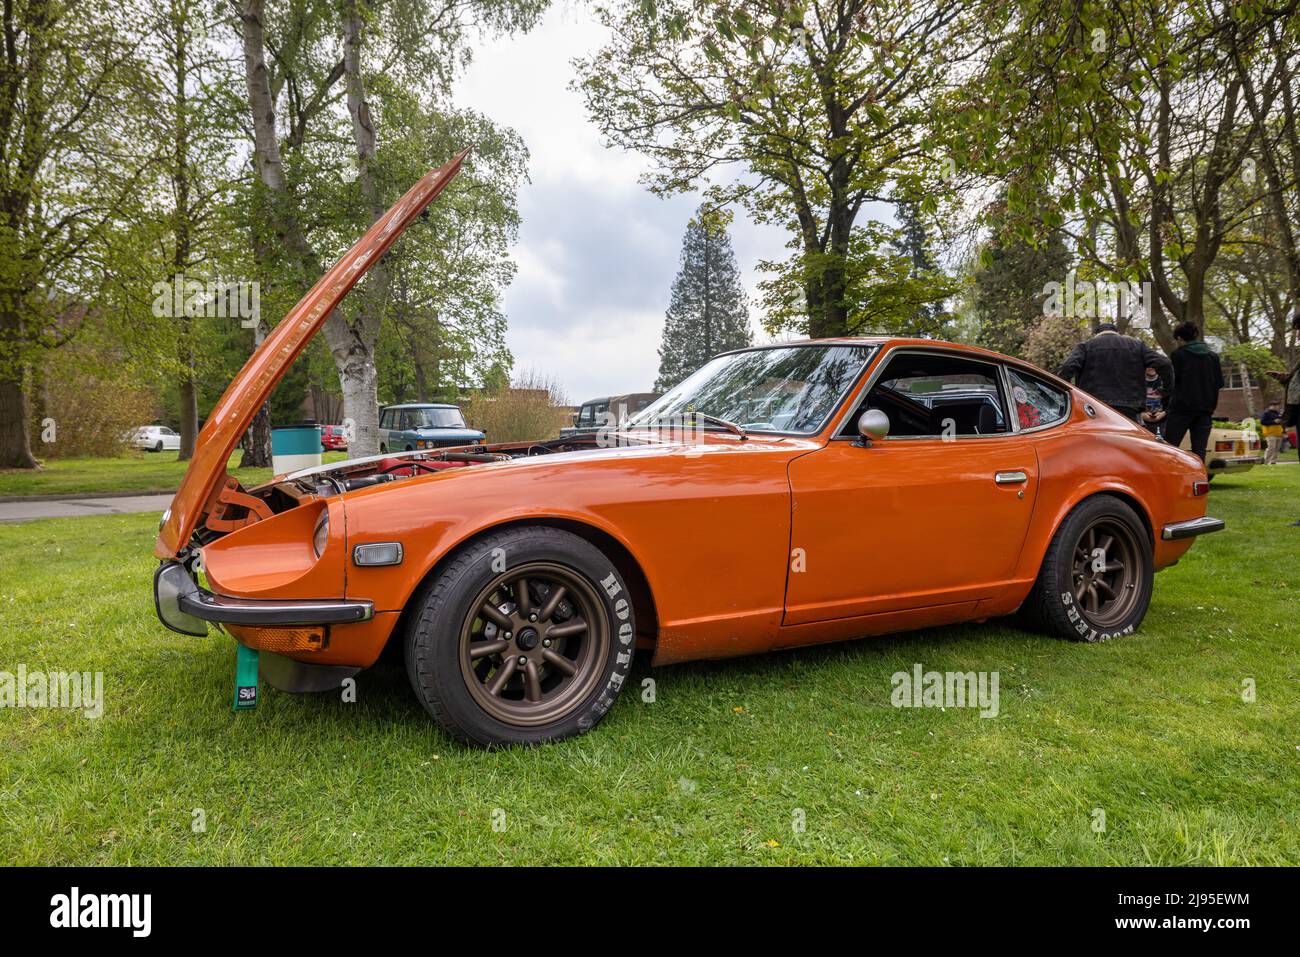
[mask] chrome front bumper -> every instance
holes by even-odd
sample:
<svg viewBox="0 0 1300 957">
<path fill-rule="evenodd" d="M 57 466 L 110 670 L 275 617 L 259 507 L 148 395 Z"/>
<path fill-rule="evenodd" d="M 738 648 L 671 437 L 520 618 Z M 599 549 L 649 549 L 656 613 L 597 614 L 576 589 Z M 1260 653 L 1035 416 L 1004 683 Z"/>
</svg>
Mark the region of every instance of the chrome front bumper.
<svg viewBox="0 0 1300 957">
<path fill-rule="evenodd" d="M 373 618 L 373 603 L 368 601 L 326 600 L 268 601 L 221 596 L 201 588 L 180 561 L 167 561 L 160 565 L 154 576 L 155 607 L 160 621 L 171 630 L 194 636 L 207 635 L 207 622 L 260 626 L 294 626 L 361 622 Z"/>
<path fill-rule="evenodd" d="M 1225 528 L 1224 520 L 1206 517 L 1180 522 L 1168 524 L 1163 527 L 1161 536 L 1163 540 L 1179 540 L 1219 531 Z"/>
</svg>

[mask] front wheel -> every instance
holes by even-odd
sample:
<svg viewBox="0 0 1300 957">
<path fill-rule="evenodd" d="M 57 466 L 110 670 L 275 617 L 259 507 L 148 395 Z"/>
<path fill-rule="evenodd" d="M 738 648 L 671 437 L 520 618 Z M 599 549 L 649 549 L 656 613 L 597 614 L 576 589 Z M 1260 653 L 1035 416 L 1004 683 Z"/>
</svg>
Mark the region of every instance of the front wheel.
<svg viewBox="0 0 1300 957">
<path fill-rule="evenodd" d="M 1152 543 L 1141 520 L 1131 506 L 1113 496 L 1097 495 L 1079 504 L 1066 518 L 1052 539 L 1036 583 L 1025 603 L 1026 617 L 1056 634 L 1073 640 L 1094 642 L 1132 633 L 1141 623 L 1149 605 L 1153 583 Z"/>
<path fill-rule="evenodd" d="M 406 661 L 411 685 L 429 713 L 454 737 L 481 746 L 539 743 L 578 735 L 594 727 L 612 706 L 630 670 L 635 644 L 635 621 L 624 581 L 607 557 L 587 541 L 560 529 L 527 526 L 487 536 L 463 549 L 427 588 L 407 634 Z"/>
</svg>

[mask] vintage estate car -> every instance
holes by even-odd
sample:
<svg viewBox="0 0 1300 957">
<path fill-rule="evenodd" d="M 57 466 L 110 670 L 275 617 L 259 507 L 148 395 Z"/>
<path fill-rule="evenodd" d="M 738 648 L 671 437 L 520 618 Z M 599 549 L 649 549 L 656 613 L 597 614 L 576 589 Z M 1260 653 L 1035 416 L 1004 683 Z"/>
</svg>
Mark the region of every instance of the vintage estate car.
<svg viewBox="0 0 1300 957">
<path fill-rule="evenodd" d="M 585 401 L 572 416 L 572 425 L 560 428 L 560 437 L 567 437 L 585 432 L 591 432 L 609 428 L 634 415 L 659 398 L 661 394 L 651 392 L 599 397 Z"/>
<path fill-rule="evenodd" d="M 467 428 L 461 410 L 456 405 L 435 403 L 414 403 L 410 404 L 386 406 L 380 410 L 380 451 L 409 451 L 432 448 L 449 448 L 483 443 L 487 438 L 483 432 Z"/>
<path fill-rule="evenodd" d="M 1149 607 L 1155 572 L 1178 561 L 1197 535 L 1224 527 L 1205 515 L 1208 486 L 1203 465 L 1067 383 L 1023 362 L 983 350 L 926 340 L 849 338 L 765 346 L 721 354 L 626 424 L 617 434 L 385 454 L 309 468 L 245 490 L 224 466 L 265 397 L 337 303 L 460 167 L 460 158 L 427 175 L 347 253 L 269 335 L 213 409 L 184 480 L 161 524 L 154 586 L 158 617 L 174 631 L 202 636 L 213 621 L 260 655 L 262 678 L 285 691 L 326 690 L 390 653 L 404 658 L 412 688 L 428 712 L 453 736 L 484 746 L 558 739 L 590 729 L 613 705 L 640 648 L 658 664 L 750 654 L 1021 613 L 1031 624 L 1067 638 L 1091 642 L 1134 632 Z"/>
</svg>

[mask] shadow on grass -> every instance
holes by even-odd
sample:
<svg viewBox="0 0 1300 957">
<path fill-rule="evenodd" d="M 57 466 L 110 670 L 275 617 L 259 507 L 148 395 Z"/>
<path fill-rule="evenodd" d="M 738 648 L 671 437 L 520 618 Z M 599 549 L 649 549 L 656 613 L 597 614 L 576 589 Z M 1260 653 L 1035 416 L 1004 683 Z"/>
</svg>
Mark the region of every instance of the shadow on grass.
<svg viewBox="0 0 1300 957">
<path fill-rule="evenodd" d="M 931 657 L 974 646 L 973 641 L 1012 635 L 1031 641 L 1043 636 L 1015 628 L 1008 618 L 985 624 L 962 625 L 863 638 L 733 658 L 682 663 L 666 669 L 650 667 L 650 652 L 638 652 L 619 706 L 627 706 L 645 677 L 669 677 L 675 682 L 710 684 L 761 684 L 788 679 L 793 668 L 803 679 L 816 681 L 819 669 L 829 673 L 842 665 L 860 665 L 867 670 L 895 669 L 897 657 Z M 427 714 L 411 688 L 403 665 L 382 658 L 381 662 L 357 675 L 356 703 L 345 702 L 340 691 L 305 694 L 279 692 L 263 684 L 263 701 L 274 695 L 277 721 L 320 723 L 322 732 L 353 729 L 359 725 L 381 733 L 396 729 L 412 730 L 427 727 L 450 746 L 456 744 Z M 189 686 L 208 685 L 203 694 L 231 693 L 212 678 L 214 670 L 231 676 L 231 663 L 216 665 L 210 656 L 190 666 Z"/>
</svg>

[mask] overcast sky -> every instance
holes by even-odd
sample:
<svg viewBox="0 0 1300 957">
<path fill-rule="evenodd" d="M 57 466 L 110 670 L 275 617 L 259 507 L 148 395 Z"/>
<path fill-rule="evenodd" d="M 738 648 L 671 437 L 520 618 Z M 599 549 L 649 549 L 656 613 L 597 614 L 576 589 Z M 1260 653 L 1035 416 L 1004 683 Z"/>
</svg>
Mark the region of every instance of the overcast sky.
<svg viewBox="0 0 1300 957">
<path fill-rule="evenodd" d="M 530 151 L 530 183 L 523 185 L 519 198 L 522 226 L 513 254 L 519 269 L 503 303 L 509 320 L 508 342 L 519 370 L 530 368 L 554 376 L 574 404 L 595 396 L 650 390 L 658 369 L 657 350 L 685 227 L 699 201 L 698 195 L 659 200 L 637 181 L 646 164 L 641 156 L 604 148 L 578 94 L 567 89 L 573 74 L 570 59 L 597 50 L 604 33 L 581 9 L 552 6 L 541 24 L 527 35 L 489 42 L 476 50 L 474 63 L 456 86 L 456 101 L 518 131 Z M 755 264 L 762 258 L 784 258 L 784 232 L 750 224 L 739 211 L 731 235 L 751 303 L 751 320 L 757 328 Z"/>
</svg>

